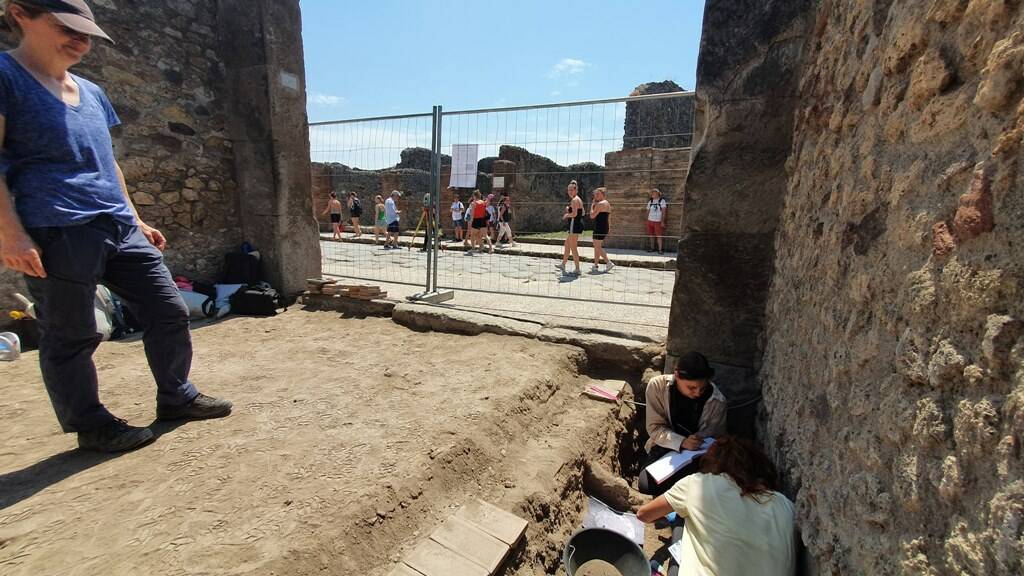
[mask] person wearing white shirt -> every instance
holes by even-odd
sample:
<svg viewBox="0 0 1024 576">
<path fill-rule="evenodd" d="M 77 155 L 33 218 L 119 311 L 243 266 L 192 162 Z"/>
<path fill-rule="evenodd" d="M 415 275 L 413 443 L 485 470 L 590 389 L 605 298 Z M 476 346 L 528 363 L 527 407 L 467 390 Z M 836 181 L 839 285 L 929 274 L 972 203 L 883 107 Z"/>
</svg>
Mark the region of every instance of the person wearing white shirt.
<svg viewBox="0 0 1024 576">
<path fill-rule="evenodd" d="M 385 202 L 386 238 L 384 249 L 398 249 L 399 238 L 400 234 L 400 216 L 401 212 L 397 207 L 396 201 L 401 197 L 401 193 L 397 190 L 393 190 L 390 196 Z"/>
<path fill-rule="evenodd" d="M 726 436 L 717 439 L 701 462 L 701 472 L 682 479 L 667 492 L 641 507 L 637 515 L 642 522 L 651 523 L 674 511 L 684 520 L 680 559 L 680 573 L 710 576 L 793 576 L 796 568 L 796 536 L 794 504 L 780 492 L 777 472 L 770 459 L 750 441 L 742 438 Z"/>
<path fill-rule="evenodd" d="M 453 201 L 451 205 L 451 213 L 454 229 L 455 241 L 460 242 L 464 241 L 464 222 L 465 206 L 461 201 L 457 192 L 452 188 L 448 189 L 452 191 Z"/>
<path fill-rule="evenodd" d="M 667 202 L 662 196 L 661 192 L 657 189 L 652 189 L 650 193 L 650 198 L 648 202 L 645 206 L 646 218 L 646 230 L 650 243 L 647 252 L 654 252 L 654 247 L 656 243 L 658 254 L 664 254 L 663 237 L 667 220 Z"/>
</svg>

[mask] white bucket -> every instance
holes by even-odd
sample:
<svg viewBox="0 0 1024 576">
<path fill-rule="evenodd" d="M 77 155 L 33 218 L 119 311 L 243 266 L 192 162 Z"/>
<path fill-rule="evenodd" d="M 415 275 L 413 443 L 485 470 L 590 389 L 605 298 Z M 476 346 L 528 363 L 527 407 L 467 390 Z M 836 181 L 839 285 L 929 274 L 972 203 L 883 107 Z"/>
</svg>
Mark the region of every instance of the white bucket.
<svg viewBox="0 0 1024 576">
<path fill-rule="evenodd" d="M 21 349 L 21 345 L 19 337 L 15 334 L 10 332 L 2 332 L 0 335 L 0 361 L 12 361 L 16 360 L 20 357 Z"/>
</svg>

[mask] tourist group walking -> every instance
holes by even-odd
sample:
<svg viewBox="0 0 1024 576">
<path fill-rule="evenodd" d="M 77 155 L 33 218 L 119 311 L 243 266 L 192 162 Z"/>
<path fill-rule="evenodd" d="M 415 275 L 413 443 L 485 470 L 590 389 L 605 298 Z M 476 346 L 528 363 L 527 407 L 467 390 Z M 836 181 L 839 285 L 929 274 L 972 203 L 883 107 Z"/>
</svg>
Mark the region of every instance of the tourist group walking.
<svg viewBox="0 0 1024 576">
<path fill-rule="evenodd" d="M 508 193 L 484 195 L 480 190 L 473 190 L 465 203 L 461 198 L 459 191 L 449 186 L 451 202 L 449 206 L 453 233 L 450 242 L 463 244 L 467 256 L 485 252 L 492 254 L 499 248 L 513 248 L 518 246 L 513 228 L 515 212 L 511 197 Z M 566 185 L 567 202 L 561 212 L 562 227 L 566 234 L 560 262 L 554 267 L 565 276 L 577 276 L 581 274 L 580 238 L 588 227 L 592 230 L 593 255 L 590 273 L 610 272 L 616 267 L 605 247 L 605 241 L 612 233 L 612 209 L 605 186 L 592 190 L 589 206 L 585 204 L 576 179 Z M 401 213 L 397 203 L 403 194 L 395 189 L 386 197 L 377 194 L 372 201 L 374 244 L 382 244 L 385 251 L 398 248 L 401 229 Z M 344 204 L 336 191 L 330 193 L 321 216 L 329 216 L 334 240 L 342 240 L 345 220 L 351 224 L 352 240 L 362 237 L 361 218 L 364 209 L 356 192 L 342 192 Z M 664 254 L 664 241 L 668 212 L 668 203 L 659 189 L 652 189 L 643 208 L 646 251 Z"/>
</svg>

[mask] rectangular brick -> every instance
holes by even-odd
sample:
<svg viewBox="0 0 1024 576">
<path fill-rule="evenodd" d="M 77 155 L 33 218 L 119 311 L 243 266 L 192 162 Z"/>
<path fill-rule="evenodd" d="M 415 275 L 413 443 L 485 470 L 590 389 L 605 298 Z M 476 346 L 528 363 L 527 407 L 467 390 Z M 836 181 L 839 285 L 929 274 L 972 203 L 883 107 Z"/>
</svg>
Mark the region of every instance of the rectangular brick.
<svg viewBox="0 0 1024 576">
<path fill-rule="evenodd" d="M 398 565 L 391 571 L 389 576 L 425 576 L 421 573 L 411 568 L 407 565 L 403 563 Z"/>
<path fill-rule="evenodd" d="M 481 566 L 443 546 L 432 540 L 428 539 L 415 548 L 404 561 L 408 566 L 426 576 L 490 576 L 490 572 Z"/>
<path fill-rule="evenodd" d="M 509 545 L 482 530 L 475 525 L 456 516 L 452 516 L 431 535 L 431 539 L 469 559 L 487 569 L 490 573 L 494 573 L 501 565 L 510 550 Z"/>
<path fill-rule="evenodd" d="M 527 527 L 527 521 L 478 499 L 468 503 L 456 512 L 456 516 L 473 524 L 485 532 L 512 547 L 521 538 Z"/>
</svg>

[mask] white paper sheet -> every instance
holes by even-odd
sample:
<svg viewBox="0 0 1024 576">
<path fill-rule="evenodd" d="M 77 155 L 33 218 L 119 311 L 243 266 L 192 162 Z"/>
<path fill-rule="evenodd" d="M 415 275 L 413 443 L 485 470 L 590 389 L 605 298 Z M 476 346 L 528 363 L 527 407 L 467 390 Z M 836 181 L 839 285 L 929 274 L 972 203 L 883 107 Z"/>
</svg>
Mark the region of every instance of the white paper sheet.
<svg viewBox="0 0 1024 576">
<path fill-rule="evenodd" d="M 659 484 L 690 463 L 698 456 L 706 453 L 708 449 L 714 442 L 714 438 L 706 438 L 699 450 L 684 450 L 681 452 L 670 452 L 647 467 L 646 470 L 657 483 Z"/>
<path fill-rule="evenodd" d="M 642 548 L 644 544 L 644 525 L 633 513 L 619 513 L 593 497 L 589 497 L 588 509 L 583 521 L 583 528 L 602 528 L 614 531 L 630 539 Z"/>
<path fill-rule="evenodd" d="M 678 540 L 669 547 L 668 550 L 677 565 L 682 565 L 681 559 L 682 547 L 682 540 Z"/>
<path fill-rule="evenodd" d="M 476 188 L 478 172 L 478 144 L 454 144 L 452 147 L 452 160 L 451 177 L 449 186 L 459 188 Z"/>
</svg>

